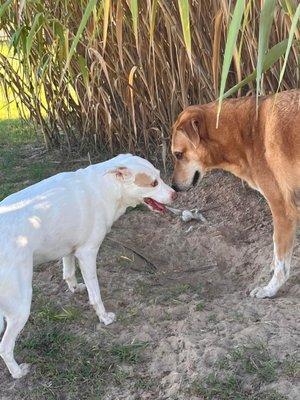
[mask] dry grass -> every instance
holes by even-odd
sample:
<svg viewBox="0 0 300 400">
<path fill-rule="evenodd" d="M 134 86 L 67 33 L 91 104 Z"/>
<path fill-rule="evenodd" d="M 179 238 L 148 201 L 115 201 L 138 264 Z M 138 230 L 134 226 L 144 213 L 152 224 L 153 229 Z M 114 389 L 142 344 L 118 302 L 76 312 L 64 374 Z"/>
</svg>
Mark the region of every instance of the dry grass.
<svg viewBox="0 0 300 400">
<path fill-rule="evenodd" d="M 177 2 L 150 0 L 140 2 L 120 0 L 116 1 L 66 1 L 49 0 L 26 3 L 24 10 L 14 2 L 8 2 L 7 8 L 2 8 L 2 26 L 12 37 L 14 56 L 0 55 L 0 78 L 5 90 L 11 90 L 29 112 L 30 116 L 41 126 L 48 146 L 60 144 L 81 150 L 92 149 L 113 153 L 119 151 L 133 151 L 149 156 L 154 145 L 160 145 L 159 157 L 165 159 L 167 154 L 170 126 L 182 108 L 190 104 L 210 101 L 218 98 L 219 79 L 228 27 L 234 4 L 228 0 L 215 0 L 182 2 L 182 7 L 189 5 L 191 49 L 188 32 L 183 36 L 184 10 L 180 14 Z M 243 19 L 227 81 L 227 88 L 239 82 L 255 70 L 257 63 L 258 29 L 261 1 L 250 0 L 245 3 Z M 297 2 L 296 0 L 282 0 L 277 3 L 270 37 L 269 47 L 287 38 Z M 294 43 L 280 89 L 296 88 L 299 82 L 299 70 L 297 66 L 298 48 Z M 276 91 L 283 59 L 279 60 L 263 77 L 263 92 Z M 255 83 L 251 82 L 238 92 L 238 95 L 254 93 Z M 14 67 L 13 58 L 19 59 L 19 68 Z M 299 39 L 299 29 L 294 34 Z"/>
</svg>

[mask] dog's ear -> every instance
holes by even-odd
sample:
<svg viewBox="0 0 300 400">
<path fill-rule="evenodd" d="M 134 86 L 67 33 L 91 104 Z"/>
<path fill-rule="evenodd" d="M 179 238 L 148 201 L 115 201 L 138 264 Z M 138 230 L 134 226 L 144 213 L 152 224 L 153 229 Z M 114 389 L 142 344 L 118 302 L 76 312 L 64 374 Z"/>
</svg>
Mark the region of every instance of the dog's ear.
<svg viewBox="0 0 300 400">
<path fill-rule="evenodd" d="M 133 180 L 133 175 L 131 171 L 126 167 L 121 166 L 109 171 L 109 172 L 114 175 L 115 175 L 116 178 L 121 181 L 125 181 L 127 182 L 131 180 Z"/>
<path fill-rule="evenodd" d="M 177 130 L 178 130 L 182 131 L 196 149 L 198 147 L 201 141 L 207 139 L 207 136 L 208 137 L 204 119 L 200 111 L 197 113 L 193 113 L 189 115 L 178 125 Z"/>
</svg>

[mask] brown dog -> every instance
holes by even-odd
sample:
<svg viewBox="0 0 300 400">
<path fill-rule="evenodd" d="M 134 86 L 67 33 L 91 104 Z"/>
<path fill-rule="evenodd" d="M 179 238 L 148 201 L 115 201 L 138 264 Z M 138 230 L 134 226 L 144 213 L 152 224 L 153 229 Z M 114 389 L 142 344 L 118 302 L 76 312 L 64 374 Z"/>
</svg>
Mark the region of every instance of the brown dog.
<svg viewBox="0 0 300 400">
<path fill-rule="evenodd" d="M 256 109 L 256 101 L 254 97 L 225 100 L 222 106 L 218 128 L 216 128 L 217 114 L 217 102 L 201 105 L 191 106 L 185 109 L 179 116 L 173 127 L 172 150 L 175 160 L 175 167 L 173 177 L 173 188 L 180 190 L 185 190 L 196 184 L 206 171 L 214 169 L 223 169 L 230 172 L 244 180 L 253 188 L 259 191 L 266 199 L 271 209 L 274 226 L 274 259 L 272 267 L 274 274 L 267 286 L 254 288 L 250 296 L 261 298 L 274 296 L 278 290 L 288 279 L 296 228 L 300 215 L 300 90 L 291 90 L 260 98 L 257 113 Z"/>
</svg>

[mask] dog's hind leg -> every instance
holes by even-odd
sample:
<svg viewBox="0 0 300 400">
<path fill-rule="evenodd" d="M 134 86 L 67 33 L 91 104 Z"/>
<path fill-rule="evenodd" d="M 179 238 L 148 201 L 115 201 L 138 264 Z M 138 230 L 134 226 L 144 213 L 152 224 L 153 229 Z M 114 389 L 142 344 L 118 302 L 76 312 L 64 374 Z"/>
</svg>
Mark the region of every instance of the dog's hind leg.
<svg viewBox="0 0 300 400">
<path fill-rule="evenodd" d="M 271 205 L 272 215 L 273 213 L 274 229 L 274 272 L 271 280 L 266 286 L 254 288 L 250 294 L 252 297 L 263 298 L 275 296 L 277 292 L 288 279 L 290 273 L 290 269 L 297 221 L 294 215 L 285 212 L 284 205 L 280 207 L 275 207 Z"/>
<path fill-rule="evenodd" d="M 75 273 L 76 270 L 75 257 L 73 254 L 71 254 L 64 257 L 63 258 L 63 278 L 66 282 L 69 288 L 69 289 L 72 293 L 76 292 L 80 292 L 84 290 L 85 290 L 86 286 L 82 283 L 78 283 L 77 280 Z"/>
<path fill-rule="evenodd" d="M 97 251 L 94 249 L 79 249 L 76 253 L 76 257 L 78 258 L 81 271 L 84 280 L 87 288 L 90 303 L 94 308 L 101 322 L 102 322 L 106 325 L 110 324 L 115 321 L 115 314 L 110 312 L 106 312 L 104 305 L 101 298 L 99 283 L 97 278 L 96 261 Z"/>
<path fill-rule="evenodd" d="M 11 374 L 13 378 L 20 378 L 25 375 L 26 375 L 29 370 L 29 364 L 24 364 L 18 365 L 14 358 L 14 353 L 15 341 L 29 318 L 32 295 L 32 265 L 28 266 L 24 265 L 16 268 L 12 268 L 5 282 L 6 288 L 5 295 L 0 295 L 0 306 L 2 311 L 5 316 L 7 325 L 0 345 L 0 354 Z"/>
</svg>

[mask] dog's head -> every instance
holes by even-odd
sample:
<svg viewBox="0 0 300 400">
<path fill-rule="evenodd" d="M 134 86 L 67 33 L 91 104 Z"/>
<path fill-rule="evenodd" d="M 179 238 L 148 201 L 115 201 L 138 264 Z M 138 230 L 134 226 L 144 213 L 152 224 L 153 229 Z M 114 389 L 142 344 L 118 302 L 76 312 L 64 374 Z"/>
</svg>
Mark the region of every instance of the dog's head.
<svg viewBox="0 0 300 400">
<path fill-rule="evenodd" d="M 205 116 L 205 111 L 199 106 L 190 106 L 183 111 L 179 116 L 172 129 L 172 153 L 174 157 L 174 170 L 172 182 L 172 187 L 178 191 L 184 191 L 197 184 L 201 179 L 206 171 L 216 164 L 215 155 L 216 151 L 214 141 L 209 137 L 207 123 Z"/>
<path fill-rule="evenodd" d="M 165 212 L 165 204 L 170 204 L 177 196 L 175 191 L 171 187 L 164 183 L 160 176 L 160 171 L 155 168 L 150 162 L 138 156 L 126 155 L 121 155 L 116 158 L 118 166 L 111 171 L 110 171 L 121 185 L 122 189 L 122 197 L 127 205 L 136 205 L 144 202 L 151 210 L 159 212 Z"/>
</svg>

